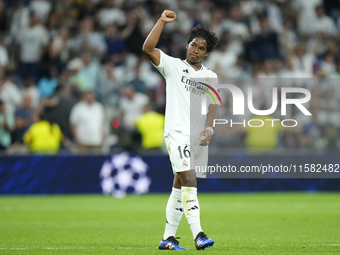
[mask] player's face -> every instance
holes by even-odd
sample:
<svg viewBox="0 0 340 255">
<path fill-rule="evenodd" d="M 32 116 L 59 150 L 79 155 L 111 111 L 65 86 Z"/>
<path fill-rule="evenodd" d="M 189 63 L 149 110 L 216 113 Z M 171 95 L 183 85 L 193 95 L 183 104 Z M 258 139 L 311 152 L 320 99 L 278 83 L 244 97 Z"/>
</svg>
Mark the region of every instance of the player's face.
<svg viewBox="0 0 340 255">
<path fill-rule="evenodd" d="M 187 55 L 186 57 L 188 61 L 194 64 L 196 63 L 200 63 L 203 61 L 204 57 L 208 55 L 207 48 L 207 43 L 205 39 L 201 37 L 196 37 L 186 46 L 187 50 Z"/>
</svg>

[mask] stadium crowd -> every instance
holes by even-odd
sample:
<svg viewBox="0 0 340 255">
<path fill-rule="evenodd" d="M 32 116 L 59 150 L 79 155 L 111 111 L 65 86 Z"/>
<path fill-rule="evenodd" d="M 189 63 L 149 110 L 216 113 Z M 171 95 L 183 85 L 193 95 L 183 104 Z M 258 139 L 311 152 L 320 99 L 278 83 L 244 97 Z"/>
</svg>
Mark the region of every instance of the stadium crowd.
<svg viewBox="0 0 340 255">
<path fill-rule="evenodd" d="M 157 152 L 163 143 L 162 135 L 165 101 L 165 82 L 141 51 L 143 42 L 164 9 L 175 10 L 179 21 L 167 25 L 157 46 L 171 56 L 185 58 L 187 32 L 194 26 L 202 22 L 210 26 L 219 38 L 219 47 L 206 58 L 204 65 L 215 71 L 221 80 L 238 86 L 245 91 L 250 86 L 254 87 L 253 100 L 255 108 L 269 109 L 272 102 L 271 87 L 293 86 L 306 88 L 311 91 L 311 99 L 306 106 L 313 115 L 309 118 L 296 108 L 289 108 L 286 117 L 275 113 L 269 118 L 294 119 L 300 124 L 294 129 L 273 128 L 269 129 L 218 127 L 211 148 L 263 148 L 267 150 L 286 149 L 337 151 L 340 147 L 339 133 L 340 121 L 340 54 L 339 50 L 340 36 L 340 0 L 214 0 L 210 1 L 178 0 L 146 1 L 136 0 L 0 0 L 0 149 L 8 154 L 28 152 L 21 144 L 27 144 L 30 151 L 37 153 L 57 153 L 61 147 L 74 152 L 88 151 L 92 153 L 131 149 Z M 231 114 L 232 101 L 229 94 L 222 91 L 222 105 L 219 118 L 242 121 Z M 248 113 L 241 117 L 248 119 L 252 116 Z"/>
</svg>

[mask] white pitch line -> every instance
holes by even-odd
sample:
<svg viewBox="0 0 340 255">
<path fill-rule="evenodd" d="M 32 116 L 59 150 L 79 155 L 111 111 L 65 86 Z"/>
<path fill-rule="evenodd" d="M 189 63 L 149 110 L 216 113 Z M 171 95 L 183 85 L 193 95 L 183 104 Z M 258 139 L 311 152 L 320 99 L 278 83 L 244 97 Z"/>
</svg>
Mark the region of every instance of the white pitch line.
<svg viewBox="0 0 340 255">
<path fill-rule="evenodd" d="M 53 247 L 35 248 L 12 248 L 0 247 L 0 251 L 3 250 L 79 250 L 90 249 L 94 250 L 97 248 L 93 247 L 87 247 L 89 248 L 83 247 Z M 224 247 L 236 247 L 234 246 L 241 247 L 268 247 L 283 246 L 281 245 L 271 245 L 264 244 L 260 245 L 224 245 Z M 336 246 L 340 246 L 340 244 L 317 244 L 319 245 L 314 244 L 310 244 L 304 245 L 306 244 L 292 244 L 289 246 L 314 246 L 312 247 L 321 246 L 328 246 L 332 247 Z M 112 246 L 114 247 L 104 247 L 107 249 L 117 250 L 132 249 L 131 247 L 116 247 Z M 154 248 L 152 247 L 143 247 L 143 249 L 150 248 Z M 287 244 L 288 245 L 283 245 L 285 246 L 289 245 Z"/>
</svg>

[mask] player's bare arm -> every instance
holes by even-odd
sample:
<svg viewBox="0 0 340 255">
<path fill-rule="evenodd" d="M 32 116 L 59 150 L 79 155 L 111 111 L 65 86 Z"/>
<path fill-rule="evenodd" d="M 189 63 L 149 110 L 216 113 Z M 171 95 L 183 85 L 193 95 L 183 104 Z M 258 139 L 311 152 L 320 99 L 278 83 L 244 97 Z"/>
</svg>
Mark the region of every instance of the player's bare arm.
<svg viewBox="0 0 340 255">
<path fill-rule="evenodd" d="M 215 121 L 213 120 L 218 118 L 218 105 L 212 104 L 210 104 L 208 110 L 209 108 L 209 111 L 207 115 L 207 121 L 206 126 L 207 128 L 210 127 L 214 130 L 213 123 Z M 209 144 L 211 140 L 212 134 L 213 133 L 209 130 L 204 130 L 204 131 L 200 133 L 200 137 L 204 136 L 204 139 L 201 140 L 199 144 L 201 146 L 205 146 Z"/>
<path fill-rule="evenodd" d="M 154 27 L 149 34 L 144 43 L 142 49 L 143 51 L 148 57 L 153 64 L 157 66 L 160 64 L 160 54 L 159 50 L 155 48 L 159 40 L 161 34 L 166 23 L 170 23 L 177 19 L 176 13 L 172 11 L 168 10 L 164 10 L 161 16 Z"/>
</svg>

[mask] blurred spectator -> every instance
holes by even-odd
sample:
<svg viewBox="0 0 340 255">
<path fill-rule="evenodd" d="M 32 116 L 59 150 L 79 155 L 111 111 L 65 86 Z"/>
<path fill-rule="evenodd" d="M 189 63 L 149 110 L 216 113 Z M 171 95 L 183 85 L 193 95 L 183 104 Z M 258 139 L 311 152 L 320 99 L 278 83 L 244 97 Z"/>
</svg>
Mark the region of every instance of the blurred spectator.
<svg viewBox="0 0 340 255">
<path fill-rule="evenodd" d="M 266 10 L 268 15 L 268 18 L 271 29 L 278 33 L 280 33 L 282 29 L 282 16 L 280 8 L 278 8 L 276 0 L 266 0 L 265 3 Z"/>
<path fill-rule="evenodd" d="M 304 34 L 308 34 L 312 32 L 313 26 L 310 25 L 314 23 L 316 16 L 315 9 L 318 5 L 322 4 L 322 0 L 307 0 L 309 1 L 301 0 L 296 0 L 292 2 L 292 6 L 296 9 L 298 13 L 299 23 L 299 27 L 300 31 Z"/>
<path fill-rule="evenodd" d="M 81 89 L 85 91 L 90 90 L 95 91 L 97 86 L 98 76 L 100 69 L 100 64 L 94 59 L 93 58 L 90 53 L 87 52 L 82 55 L 83 66 L 80 71 L 80 75 L 83 77 L 86 82 L 86 87 Z"/>
<path fill-rule="evenodd" d="M 312 32 L 315 34 L 333 35 L 334 36 L 337 32 L 337 30 L 333 20 L 329 17 L 325 15 L 323 6 L 321 5 L 319 5 L 315 7 L 316 17 L 315 21 L 311 24 L 308 25 L 312 27 Z"/>
<path fill-rule="evenodd" d="M 246 130 L 247 134 L 245 140 L 248 149 L 252 151 L 269 151 L 273 150 L 278 147 L 279 141 L 278 136 L 280 131 L 283 131 L 283 127 L 281 126 L 280 121 L 274 121 L 274 118 L 267 116 L 256 116 L 249 119 L 254 121 L 250 122 L 252 126 L 261 126 L 263 122 L 263 125 L 261 128 L 257 127 L 246 126 Z M 270 120 L 272 121 L 265 121 Z"/>
<path fill-rule="evenodd" d="M 330 78 L 340 78 L 340 60 L 337 60 L 336 64 L 335 62 L 335 68 L 334 72 L 330 75 Z M 335 90 L 338 90 L 336 87 Z"/>
<path fill-rule="evenodd" d="M 12 7 L 8 11 L 8 16 L 10 27 L 10 32 L 12 36 L 17 36 L 18 33 L 28 26 L 30 21 L 29 14 L 29 9 L 24 5 L 23 1 L 15 1 Z"/>
<path fill-rule="evenodd" d="M 52 5 L 50 1 L 46 0 L 32 0 L 30 3 L 30 8 L 37 16 L 42 22 L 45 22 L 47 19 L 48 15 L 50 12 L 52 8 Z"/>
<path fill-rule="evenodd" d="M 283 53 L 286 54 L 291 54 L 295 47 L 297 43 L 297 39 L 296 31 L 294 31 L 294 29 L 292 21 L 288 19 L 285 19 L 283 23 L 283 27 L 281 32 L 280 35 L 280 42 L 283 47 Z"/>
<path fill-rule="evenodd" d="M 229 68 L 233 65 L 234 65 L 237 59 L 237 55 L 236 54 L 229 45 L 229 44 L 231 40 L 231 35 L 228 31 L 224 31 L 219 41 L 219 43 L 217 47 L 213 52 L 209 53 L 206 65 L 213 69 L 214 70 L 219 74 L 219 77 L 229 77 L 231 73 L 229 72 Z"/>
<path fill-rule="evenodd" d="M 39 80 L 38 85 L 39 90 L 40 94 L 40 98 L 51 97 L 54 93 L 55 89 L 57 86 L 57 71 L 55 67 L 45 67 L 42 73 L 42 78 Z"/>
<path fill-rule="evenodd" d="M 118 29 L 118 28 L 116 24 L 109 24 L 111 25 L 106 26 L 105 33 L 105 40 L 107 47 L 107 53 L 110 55 L 120 54 L 124 52 L 126 50 L 126 46 L 123 36 L 122 38 L 122 34 Z"/>
<path fill-rule="evenodd" d="M 126 85 L 128 86 L 125 86 L 122 93 L 123 93 L 123 97 L 121 98 L 119 106 L 120 106 L 121 114 L 122 125 L 125 129 L 132 130 L 135 128 L 135 124 L 138 118 L 142 115 L 143 111 L 143 107 L 149 103 L 149 100 L 147 96 L 143 94 L 136 92 L 134 88 L 130 85 Z"/>
<path fill-rule="evenodd" d="M 38 121 L 31 126 L 26 132 L 23 137 L 23 141 L 28 145 L 31 152 L 38 154 L 57 154 L 59 150 L 61 144 L 64 138 L 62 133 L 58 125 L 54 123 L 51 123 L 45 119 L 44 113 L 41 113 L 38 118 Z"/>
<path fill-rule="evenodd" d="M 49 50 L 49 56 L 53 64 L 57 66 L 59 72 L 64 70 L 68 61 L 70 57 L 71 47 L 71 41 L 69 38 L 69 31 L 66 27 L 62 27 L 61 29 L 60 27 L 59 33 L 55 38 L 50 45 Z"/>
<path fill-rule="evenodd" d="M 121 68 L 115 67 L 111 61 L 109 61 L 103 66 L 99 76 L 98 85 L 97 91 L 100 102 L 105 106 L 105 110 L 108 121 L 111 122 L 114 118 L 118 118 L 119 115 L 118 104 L 120 97 L 120 91 L 123 85 L 122 81 L 119 79 L 120 73 L 125 72 Z"/>
<path fill-rule="evenodd" d="M 135 70 L 134 75 L 135 76 L 133 80 L 129 81 L 129 84 L 133 86 L 136 92 L 139 93 L 146 94 L 146 85 L 144 81 L 144 80 L 141 79 L 141 66 L 139 65 L 137 65 L 134 70 Z"/>
<path fill-rule="evenodd" d="M 104 8 L 101 9 L 98 14 L 99 24 L 103 27 L 113 23 L 117 23 L 119 26 L 123 26 L 125 24 L 126 20 L 124 12 L 120 9 L 115 7 L 115 0 L 104 0 Z"/>
<path fill-rule="evenodd" d="M 68 0 L 58 0 L 53 3 L 54 7 L 53 9 L 60 14 L 60 18 L 61 26 L 69 27 L 67 28 L 72 32 L 79 32 L 77 31 L 79 24 L 78 20 L 79 16 L 79 6 L 81 6 L 74 1 Z"/>
<path fill-rule="evenodd" d="M 163 146 L 164 140 L 164 123 L 165 119 L 164 115 L 158 113 L 152 110 L 151 104 L 144 105 L 143 111 L 144 113 L 137 119 L 136 124 L 138 130 L 142 136 L 142 147 L 145 149 L 154 149 L 158 148 L 159 149 Z"/>
<path fill-rule="evenodd" d="M 41 25 L 39 20 L 34 13 L 30 13 L 29 27 L 23 29 L 17 36 L 17 40 L 20 47 L 20 62 L 19 73 L 22 77 L 28 75 L 33 76 L 36 82 L 39 77 L 40 73 L 40 67 L 39 62 L 42 58 L 49 39 L 48 34 L 45 28 Z"/>
<path fill-rule="evenodd" d="M 70 72 L 69 75 L 67 83 L 71 86 L 75 88 L 76 90 L 85 91 L 87 87 L 87 82 L 85 78 L 80 71 L 83 67 L 84 65 L 83 61 L 79 58 L 75 58 L 68 63 L 67 68 L 69 71 Z"/>
<path fill-rule="evenodd" d="M 54 11 L 49 14 L 46 24 L 46 28 L 49 34 L 49 39 L 52 40 L 58 35 L 61 22 L 60 21 L 60 16 L 58 12 L 57 12 Z"/>
<path fill-rule="evenodd" d="M 11 145 L 11 132 L 14 130 L 15 126 L 14 114 L 6 110 L 6 106 L 4 102 L 0 100 L 0 150 L 4 150 L 5 149 Z"/>
<path fill-rule="evenodd" d="M 38 107 L 40 100 L 40 92 L 37 86 L 34 82 L 32 77 L 30 76 L 24 76 L 22 80 L 22 85 L 20 89 L 23 96 L 27 94 L 30 96 L 32 102 L 31 103 L 32 108 L 35 109 Z"/>
<path fill-rule="evenodd" d="M 306 52 L 306 50 L 305 45 L 301 44 L 297 44 L 297 45 L 294 50 L 294 55 L 292 58 L 293 65 L 295 70 L 298 70 L 308 75 L 308 77 L 313 77 L 313 70 L 314 64 L 316 60 L 314 53 L 308 52 Z"/>
<path fill-rule="evenodd" d="M 106 46 L 104 38 L 102 34 L 97 32 L 94 32 L 94 26 L 93 21 L 92 19 L 88 17 L 81 21 L 80 26 L 80 34 L 75 37 L 72 44 L 73 47 L 72 47 L 75 52 L 78 56 L 80 56 L 86 52 L 90 52 L 96 56 L 100 57 L 101 56 L 106 52 Z"/>
<path fill-rule="evenodd" d="M 143 54 L 141 49 L 141 45 L 143 45 L 144 40 L 145 36 L 143 33 L 143 20 L 140 13 L 137 8 L 133 9 L 132 9 L 127 12 L 127 25 L 123 32 L 121 33 L 124 33 L 123 38 L 125 38 L 125 41 L 130 52 L 138 56 L 144 55 Z"/>
<path fill-rule="evenodd" d="M 319 64 L 319 66 L 322 71 L 325 75 L 325 77 L 327 77 L 333 73 L 334 73 L 336 69 L 335 64 L 334 53 L 333 55 L 331 51 L 327 51 L 324 55 L 322 59 Z"/>
<path fill-rule="evenodd" d="M 229 47 L 236 55 L 242 54 L 243 52 L 243 41 L 249 39 L 249 34 L 247 26 L 242 22 L 243 16 L 241 5 L 238 1 L 231 8 L 228 17 L 223 23 L 223 28 L 229 32 L 231 36 L 231 39 Z"/>
<path fill-rule="evenodd" d="M 95 1 L 91 0 L 84 0 L 82 4 L 79 9 L 79 19 L 81 20 L 85 18 L 86 17 L 91 16 L 95 16 L 97 11 L 96 5 Z"/>
<path fill-rule="evenodd" d="M 255 35 L 252 44 L 252 54 L 253 60 L 262 61 L 266 60 L 267 59 L 276 59 L 280 58 L 279 46 L 278 41 L 278 34 L 270 29 L 269 26 L 268 18 L 263 16 L 260 20 L 261 32 L 260 34 Z"/>
<path fill-rule="evenodd" d="M 6 48 L 1 39 L 0 44 L 0 75 L 4 73 L 6 71 L 9 61 L 8 53 Z"/>
<path fill-rule="evenodd" d="M 56 89 L 53 97 L 43 100 L 43 104 L 45 108 L 45 114 L 46 118 L 49 122 L 58 124 L 65 138 L 72 140 L 72 135 L 70 129 L 70 114 L 72 109 L 77 102 L 71 93 L 70 87 L 58 85 Z"/>
<path fill-rule="evenodd" d="M 264 60 L 260 70 L 261 70 L 258 76 L 260 78 L 277 78 L 277 72 L 276 74 L 274 66 L 275 64 L 275 60 L 269 59 L 265 59 L 267 60 Z M 270 84 L 274 83 L 269 81 L 275 81 L 273 80 L 268 80 L 269 82 L 267 83 L 272 83 Z M 264 81 L 265 81 L 265 79 L 261 80 Z M 272 86 L 274 85 L 270 85 Z"/>
<path fill-rule="evenodd" d="M 92 91 L 88 91 L 83 93 L 83 99 L 72 108 L 70 116 L 71 130 L 74 139 L 77 144 L 80 151 L 90 151 L 99 152 L 104 140 L 105 122 L 105 115 L 103 106 L 99 102 L 95 101 L 95 96 Z"/>
<path fill-rule="evenodd" d="M 334 94 L 332 89 L 331 88 L 327 88 L 323 93 L 323 97 L 319 100 L 319 107 L 320 111 L 319 112 L 319 117 L 322 124 L 323 125 L 325 125 L 340 126 L 340 116 L 339 112 L 340 108 L 339 102 L 336 100 L 334 100 Z"/>
<path fill-rule="evenodd" d="M 33 107 L 32 106 L 32 100 L 31 96 L 27 92 L 24 96 L 22 105 L 16 110 L 15 115 L 15 129 L 13 134 L 14 142 L 22 142 L 22 138 L 25 133 L 33 122 L 33 116 L 35 112 Z"/>
<path fill-rule="evenodd" d="M 224 15 L 225 17 L 224 11 L 221 9 L 214 9 L 212 14 L 209 26 L 211 27 L 212 31 L 214 31 L 215 32 L 217 37 L 220 38 L 225 28 L 223 22 L 225 18 Z"/>
<path fill-rule="evenodd" d="M 293 62 L 293 60 L 291 56 L 287 56 L 285 63 L 285 68 L 279 73 L 279 77 L 284 78 L 288 78 L 291 80 L 289 81 L 294 81 L 294 79 L 301 78 L 309 78 L 308 75 L 309 74 L 303 73 L 303 71 L 298 69 L 294 69 Z"/>
<path fill-rule="evenodd" d="M 11 112 L 9 113 L 14 114 L 16 107 L 20 105 L 22 101 L 22 97 L 20 92 L 16 85 L 12 82 L 12 77 L 11 73 L 7 72 L 6 72 L 3 77 L 0 81 L 0 100 L 1 100 L 5 103 L 6 107 L 6 111 Z"/>
</svg>

